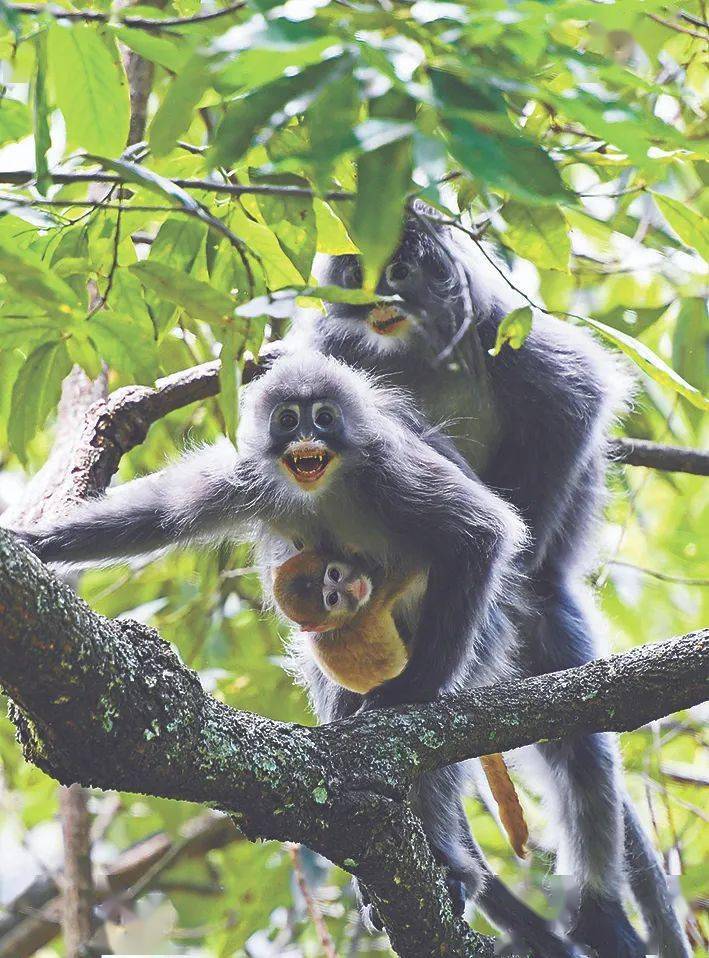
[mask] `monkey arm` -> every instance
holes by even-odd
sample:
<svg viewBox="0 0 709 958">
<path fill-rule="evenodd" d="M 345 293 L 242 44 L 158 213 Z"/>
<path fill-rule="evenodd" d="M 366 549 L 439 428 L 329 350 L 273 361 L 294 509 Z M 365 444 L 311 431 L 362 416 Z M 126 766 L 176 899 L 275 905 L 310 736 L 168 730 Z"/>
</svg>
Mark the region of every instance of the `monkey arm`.
<svg viewBox="0 0 709 958">
<path fill-rule="evenodd" d="M 409 701 L 430 700 L 452 685 L 465 666 L 474 671 L 475 661 L 494 661 L 497 650 L 482 647 L 483 636 L 495 633 L 483 627 L 494 600 L 504 586 L 513 561 L 526 540 L 526 529 L 514 510 L 476 478 L 465 474 L 409 433 L 400 448 L 385 452 L 379 465 L 364 476 L 372 483 L 369 501 L 376 502 L 382 516 L 396 536 L 407 537 L 413 553 L 426 557 L 431 569 L 408 665 L 400 675 L 376 689 L 369 698 L 370 705 L 391 705 Z"/>
<path fill-rule="evenodd" d="M 103 497 L 85 502 L 64 519 L 38 531 L 21 531 L 17 534 L 42 560 L 70 564 L 91 563 L 153 552 L 175 544 L 226 536 L 245 538 L 249 520 L 255 514 L 252 505 L 258 493 L 258 477 L 248 461 L 240 458 L 229 442 L 224 442 L 200 449 L 158 473 L 118 486 Z"/>
</svg>

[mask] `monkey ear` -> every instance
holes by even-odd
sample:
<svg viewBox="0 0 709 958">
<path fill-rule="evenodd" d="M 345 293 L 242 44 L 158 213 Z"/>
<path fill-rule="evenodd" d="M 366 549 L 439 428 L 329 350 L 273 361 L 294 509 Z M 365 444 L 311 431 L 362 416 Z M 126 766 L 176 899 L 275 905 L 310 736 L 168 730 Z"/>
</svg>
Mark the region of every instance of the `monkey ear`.
<svg viewBox="0 0 709 958">
<path fill-rule="evenodd" d="M 249 351 L 245 351 L 243 357 L 242 384 L 246 385 L 254 381 L 264 375 L 274 362 L 278 358 L 286 352 L 285 348 L 281 340 L 266 344 L 262 347 L 257 358 Z"/>
</svg>

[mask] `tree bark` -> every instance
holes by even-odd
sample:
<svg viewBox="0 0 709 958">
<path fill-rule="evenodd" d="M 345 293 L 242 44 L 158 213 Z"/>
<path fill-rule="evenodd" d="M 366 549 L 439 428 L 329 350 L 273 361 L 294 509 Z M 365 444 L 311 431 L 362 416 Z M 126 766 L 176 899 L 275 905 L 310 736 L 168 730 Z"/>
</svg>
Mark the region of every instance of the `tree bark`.
<svg viewBox="0 0 709 958">
<path fill-rule="evenodd" d="M 448 956 L 493 954 L 491 941 L 474 935 L 453 915 L 443 880 L 407 800 L 408 788 L 422 771 L 491 752 L 504 751 L 544 739 L 602 730 L 624 731 L 704 700 L 709 678 L 709 632 L 703 631 L 594 662 L 578 669 L 456 694 L 435 703 L 369 713 L 316 729 L 286 724 L 228 708 L 204 693 L 197 678 L 153 630 L 139 623 L 99 617 L 8 533 L 0 531 L 0 680 L 16 703 L 13 713 L 25 757 L 59 780 L 214 804 L 230 811 L 246 836 L 303 842 L 362 879 L 372 894 L 398 954 L 427 957 L 446 947 Z"/>
</svg>

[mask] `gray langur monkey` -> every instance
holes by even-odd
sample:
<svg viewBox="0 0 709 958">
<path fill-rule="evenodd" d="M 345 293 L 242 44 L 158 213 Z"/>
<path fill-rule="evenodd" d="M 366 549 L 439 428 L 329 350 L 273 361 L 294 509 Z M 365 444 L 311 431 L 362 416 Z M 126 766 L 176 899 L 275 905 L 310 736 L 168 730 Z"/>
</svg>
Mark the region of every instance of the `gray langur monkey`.
<svg viewBox="0 0 709 958">
<path fill-rule="evenodd" d="M 386 571 L 412 569 L 414 588 L 395 610 L 403 634 L 410 635 L 410 655 L 402 673 L 364 697 L 336 686 L 311 662 L 305 674 L 320 720 L 328 721 L 383 702 L 427 700 L 464 683 L 486 684 L 508 673 L 509 647 L 516 645 L 504 602 L 515 603 L 510 571 L 526 540 L 526 529 L 513 507 L 433 448 L 441 438 L 424 428 L 403 395 L 376 385 L 367 376 L 320 354 L 304 352 L 278 359 L 271 370 L 244 390 L 237 451 L 227 442 L 202 448 L 158 473 L 112 488 L 106 496 L 84 503 L 66 519 L 50 527 L 18 534 L 42 560 L 67 565 L 84 565 L 158 551 L 179 543 L 201 543 L 223 538 L 253 543 L 266 589 L 270 586 L 272 570 L 297 549 L 359 556 L 366 565 Z M 460 804 L 461 770 L 456 766 L 423 776 L 412 796 L 437 859 L 447 866 L 448 884 L 458 913 L 464 906 L 464 886 L 485 896 L 497 892 L 489 907 L 504 925 L 507 909 L 521 909 L 523 923 L 516 916 L 515 934 L 531 944 L 539 958 L 571 958 L 576 954 L 490 875 L 468 831 Z"/>
<path fill-rule="evenodd" d="M 444 423 L 457 448 L 452 453 L 439 443 L 438 449 L 519 512 L 531 535 L 516 565 L 529 590 L 531 601 L 516 615 L 524 671 L 532 675 L 580 665 L 597 656 L 599 648 L 584 580 L 593 528 L 603 499 L 608 429 L 629 395 L 628 376 L 618 362 L 585 331 L 543 315 L 536 315 L 531 333 L 518 351 L 505 345 L 497 357 L 490 354 L 502 317 L 524 300 L 515 299 L 484 249 L 457 231 L 435 222 L 430 209 L 416 202 L 407 218 L 400 247 L 382 277 L 378 293 L 399 296 L 400 303 L 383 302 L 373 308 L 331 303 L 321 316 L 304 315 L 283 343 L 285 349 L 312 347 L 409 391 L 422 414 L 432 423 Z M 604 958 L 644 958 L 647 950 L 627 919 L 621 901 L 626 876 L 643 914 L 651 944 L 663 958 L 686 958 L 691 954 L 658 859 L 623 788 L 615 736 L 595 734 L 536 746 L 531 755 L 535 777 L 559 824 L 558 871 L 572 875 L 580 897 L 571 936 Z M 362 284 L 359 264 L 355 256 L 329 257 L 319 272 L 320 281 L 353 288 Z M 472 576 L 466 586 L 473 595 L 481 584 Z"/>
</svg>

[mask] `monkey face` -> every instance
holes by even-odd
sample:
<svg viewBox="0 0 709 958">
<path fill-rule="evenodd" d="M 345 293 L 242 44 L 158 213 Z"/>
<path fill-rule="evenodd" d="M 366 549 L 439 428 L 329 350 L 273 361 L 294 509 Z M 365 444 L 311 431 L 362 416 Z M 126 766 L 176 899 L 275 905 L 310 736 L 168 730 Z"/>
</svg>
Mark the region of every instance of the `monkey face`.
<svg viewBox="0 0 709 958">
<path fill-rule="evenodd" d="M 274 596 L 279 607 L 286 616 L 307 631 L 323 633 L 337 629 L 348 623 L 370 599 L 372 590 L 371 580 L 355 563 L 328 559 L 317 553 L 305 551 L 294 556 L 276 570 L 274 577 Z"/>
<path fill-rule="evenodd" d="M 300 487 L 306 490 L 316 488 L 334 463 L 344 441 L 344 427 L 342 410 L 339 404 L 331 399 L 286 402 L 277 404 L 270 415 L 269 430 L 273 446 L 280 451 L 280 461 L 286 474 L 297 482 Z"/>
<path fill-rule="evenodd" d="M 362 572 L 358 571 L 354 565 L 344 562 L 334 561 L 327 564 L 322 585 L 323 606 L 328 614 L 328 621 L 338 620 L 340 625 L 352 618 L 371 598 L 372 586 L 370 578 Z"/>
</svg>

